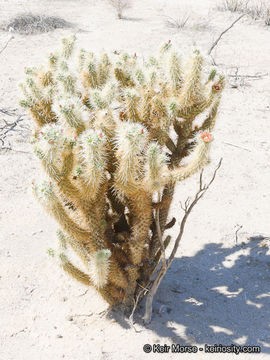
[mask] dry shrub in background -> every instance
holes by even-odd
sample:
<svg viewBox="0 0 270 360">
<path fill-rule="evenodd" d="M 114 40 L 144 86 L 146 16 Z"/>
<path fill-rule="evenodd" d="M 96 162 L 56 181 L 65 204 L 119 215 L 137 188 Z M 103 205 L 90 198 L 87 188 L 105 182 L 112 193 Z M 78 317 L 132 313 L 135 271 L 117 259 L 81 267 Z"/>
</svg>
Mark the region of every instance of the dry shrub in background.
<svg viewBox="0 0 270 360">
<path fill-rule="evenodd" d="M 210 18 L 204 19 L 201 16 L 199 19 L 195 17 L 192 17 L 191 12 L 192 11 L 176 11 L 174 16 L 164 15 L 165 19 L 165 26 L 173 30 L 179 31 L 184 29 L 187 28 L 192 31 L 196 31 L 200 32 L 207 31 L 211 30 Z"/>
<path fill-rule="evenodd" d="M 176 17 L 166 16 L 166 18 L 165 23 L 167 27 L 179 30 L 183 29 L 187 24 L 189 20 L 190 16 L 188 13 L 182 13 L 182 14 Z"/>
<path fill-rule="evenodd" d="M 265 20 L 265 24 L 266 26 L 270 26 L 270 6 L 266 11 Z"/>
<path fill-rule="evenodd" d="M 108 3 L 113 7 L 117 14 L 118 19 L 123 19 L 123 12 L 128 9 L 132 7 L 132 1 L 130 0 L 107 0 Z"/>
<path fill-rule="evenodd" d="M 236 12 L 245 14 L 249 15 L 252 19 L 257 20 L 263 20 L 265 25 L 268 26 L 270 25 L 270 4 L 264 1 L 260 1 L 238 0 L 224 0 L 216 7 L 220 11 L 225 11 Z"/>
<path fill-rule="evenodd" d="M 57 29 L 72 28 L 73 24 L 70 23 L 63 19 L 59 17 L 53 16 L 40 15 L 29 13 L 24 13 L 16 16 L 12 18 L 6 22 L 0 25 L 0 28 L 5 31 L 9 31 L 21 34 L 28 35 L 48 32 Z"/>
<path fill-rule="evenodd" d="M 247 9 L 246 13 L 252 17 L 252 19 L 257 20 L 261 19 L 263 20 L 265 25 L 268 26 L 270 25 L 270 3 L 267 4 L 266 2 L 262 1 L 261 1 L 250 5 L 250 6 L 247 7 Z"/>
<path fill-rule="evenodd" d="M 220 11 L 240 12 L 242 12 L 246 11 L 248 0 L 224 0 L 220 3 L 222 4 L 218 4 L 217 9 Z"/>
</svg>

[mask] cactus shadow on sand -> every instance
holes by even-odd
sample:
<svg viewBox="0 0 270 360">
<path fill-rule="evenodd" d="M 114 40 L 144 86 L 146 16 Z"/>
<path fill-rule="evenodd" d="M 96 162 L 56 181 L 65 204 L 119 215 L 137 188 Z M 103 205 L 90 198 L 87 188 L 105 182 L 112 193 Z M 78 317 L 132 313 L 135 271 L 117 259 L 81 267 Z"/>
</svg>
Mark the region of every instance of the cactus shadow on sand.
<svg viewBox="0 0 270 360">
<path fill-rule="evenodd" d="M 267 248 L 260 247 L 260 238 L 251 238 L 251 242 L 245 245 L 226 248 L 219 244 L 208 244 L 194 256 L 184 256 L 176 259 L 161 285 L 155 299 L 153 307 L 154 316 L 148 328 L 156 334 L 162 345 L 168 338 L 174 343 L 178 343 L 182 345 L 206 344 L 239 345 L 260 345 L 262 353 L 270 353 L 269 321 L 270 317 L 270 284 L 269 279 L 270 257 L 267 253 Z M 128 324 L 116 311 L 113 315 L 122 326 L 126 328 Z M 136 313 L 135 320 L 138 324 L 142 324 L 143 307 Z"/>
</svg>

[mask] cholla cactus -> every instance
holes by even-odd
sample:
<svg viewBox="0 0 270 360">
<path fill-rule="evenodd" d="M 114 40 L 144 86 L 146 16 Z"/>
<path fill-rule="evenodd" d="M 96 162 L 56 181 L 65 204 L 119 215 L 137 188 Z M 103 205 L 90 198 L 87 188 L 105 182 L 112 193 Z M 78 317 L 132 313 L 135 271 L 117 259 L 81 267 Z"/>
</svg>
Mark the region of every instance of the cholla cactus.
<svg viewBox="0 0 270 360">
<path fill-rule="evenodd" d="M 95 288 L 111 306 L 120 303 L 131 306 L 140 288 L 146 285 L 160 262 L 161 246 L 154 222 L 155 210 L 159 210 L 159 223 L 162 237 L 168 226 L 168 216 L 176 183 L 189 177 L 208 163 L 213 129 L 224 83 L 223 76 L 217 77 L 214 69 L 207 78 L 203 71 L 203 57 L 197 50 L 187 59 L 183 59 L 172 46 L 170 41 L 163 46 L 156 57 L 150 57 L 148 61 L 143 61 L 135 54 L 103 54 L 99 57 L 85 50 L 77 51 L 74 38 L 64 39 L 61 51 L 50 54 L 47 65 L 40 68 L 26 69 L 26 82 L 21 85 L 24 95 L 21 105 L 28 108 L 36 124 L 33 134 L 34 151 L 40 160 L 49 179 L 40 186 L 34 184 L 34 192 L 50 214 L 54 216 L 61 229 L 57 233 L 60 245 L 59 260 L 64 270 L 78 280 Z M 68 257 L 67 251 L 69 247 L 75 251 L 81 261 L 81 267 L 76 267 Z M 171 238 L 167 237 L 163 247 L 168 245 Z M 198 115 L 207 114 L 198 122 Z"/>
</svg>

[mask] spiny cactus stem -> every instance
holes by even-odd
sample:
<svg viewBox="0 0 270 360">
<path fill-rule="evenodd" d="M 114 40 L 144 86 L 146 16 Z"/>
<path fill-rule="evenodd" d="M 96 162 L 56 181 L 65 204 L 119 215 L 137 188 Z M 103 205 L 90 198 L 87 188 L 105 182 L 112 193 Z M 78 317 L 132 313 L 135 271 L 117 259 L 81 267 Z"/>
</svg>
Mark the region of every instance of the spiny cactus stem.
<svg viewBox="0 0 270 360">
<path fill-rule="evenodd" d="M 83 243 L 89 243 L 91 234 L 90 231 L 85 230 L 80 227 L 75 221 L 73 221 L 55 195 L 53 195 L 50 200 L 48 200 L 47 208 L 49 212 L 53 215 L 58 222 L 63 228 L 71 237 L 75 237 L 79 241 Z"/>
<path fill-rule="evenodd" d="M 222 76 L 216 81 L 216 70 L 206 77 L 202 73 L 203 58 L 198 51 L 193 54 L 190 62 L 182 61 L 178 53 L 174 50 L 170 41 L 165 44 L 158 55 L 145 61 L 135 54 L 117 53 L 109 57 L 106 53 L 100 56 L 83 50 L 79 54 L 79 67 L 74 65 L 74 55 L 75 37 L 63 40 L 62 50 L 50 55 L 48 64 L 41 68 L 27 70 L 27 83 L 21 86 L 24 96 L 20 104 L 29 110 L 37 126 L 32 142 L 47 174 L 52 182 L 44 182 L 40 188 L 33 186 L 37 196 L 60 225 L 64 233 L 58 234 L 63 268 L 78 280 L 94 287 L 110 305 L 121 303 L 130 307 L 137 298 L 140 283 L 156 286 L 155 291 L 150 290 L 150 298 L 154 294 L 167 269 L 165 254 L 168 238 L 163 242 L 164 233 L 167 229 L 168 217 L 176 182 L 184 180 L 205 166 L 209 161 L 209 152 L 212 136 L 209 132 L 214 127 L 224 83 Z M 66 254 L 70 250 L 75 251 L 86 271 L 82 271 L 71 263 Z M 163 274 L 157 274 L 157 282 L 153 285 L 149 280 L 154 271 L 158 271 L 161 260 Z M 208 114 L 200 126 L 195 121 L 208 108 Z M 161 199 L 155 204 L 152 197 L 158 193 Z M 171 133 L 174 129 L 176 138 Z"/>
<path fill-rule="evenodd" d="M 168 216 L 171 203 L 173 199 L 173 197 L 175 186 L 174 184 L 169 184 L 167 185 L 166 185 L 163 191 L 161 202 L 165 203 L 166 204 L 159 212 L 159 220 L 162 237 L 164 232 Z M 156 254 L 160 247 L 158 237 L 156 230 L 155 228 L 150 243 L 150 251 L 149 258 L 150 256 L 150 260 L 152 263 L 154 259 L 156 255 Z"/>
<path fill-rule="evenodd" d="M 161 253 L 162 262 L 162 266 L 164 269 L 165 271 L 167 268 L 167 263 L 165 253 L 165 249 L 164 244 L 162 238 L 162 234 L 163 236 L 160 225 L 159 213 L 159 209 L 156 209 L 155 220 L 157 234 L 160 245 Z M 159 203 L 160 201 L 160 193 L 159 195 Z"/>
<path fill-rule="evenodd" d="M 61 263 L 61 267 L 69 274 L 77 280 L 83 283 L 84 285 L 91 286 L 93 285 L 88 275 L 73 265 L 63 253 L 62 252 L 59 256 Z"/>
<path fill-rule="evenodd" d="M 173 153 L 175 153 L 175 152 L 177 149 L 174 143 L 170 137 L 168 137 L 165 144 L 169 150 Z"/>
</svg>

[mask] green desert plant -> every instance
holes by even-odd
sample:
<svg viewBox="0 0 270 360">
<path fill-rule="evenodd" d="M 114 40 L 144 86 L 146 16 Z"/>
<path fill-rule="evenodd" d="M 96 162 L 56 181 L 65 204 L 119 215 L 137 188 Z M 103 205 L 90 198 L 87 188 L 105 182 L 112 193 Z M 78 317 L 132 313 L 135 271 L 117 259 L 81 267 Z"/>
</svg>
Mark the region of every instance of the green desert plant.
<svg viewBox="0 0 270 360">
<path fill-rule="evenodd" d="M 150 57 L 147 61 L 126 53 L 102 54 L 98 56 L 84 50 L 75 51 L 75 37 L 64 40 L 60 51 L 49 54 L 48 65 L 38 68 L 26 68 L 26 82 L 20 85 L 24 95 L 21 105 L 29 110 L 35 122 L 32 141 L 35 153 L 40 160 L 49 179 L 40 185 L 33 184 L 34 193 L 59 224 L 60 229 L 57 233 L 60 245 L 59 260 L 63 269 L 79 281 L 96 289 L 110 305 L 121 304 L 126 308 L 132 307 L 141 290 L 146 288 L 159 270 L 160 263 L 168 267 L 176 252 L 179 240 L 177 240 L 169 262 L 165 264 L 165 250 L 171 239 L 168 235 L 163 242 L 165 231 L 174 225 L 176 219 L 168 219 L 176 182 L 185 180 L 204 167 L 208 162 L 213 130 L 224 85 L 224 78 L 212 70 L 207 77 L 204 71 L 204 59 L 198 50 L 184 61 L 173 47 L 170 41 L 163 45 L 156 57 Z M 77 267 L 69 258 L 67 251 L 70 247 L 81 260 L 81 267 Z M 199 115 L 206 117 L 198 122 Z"/>
</svg>

